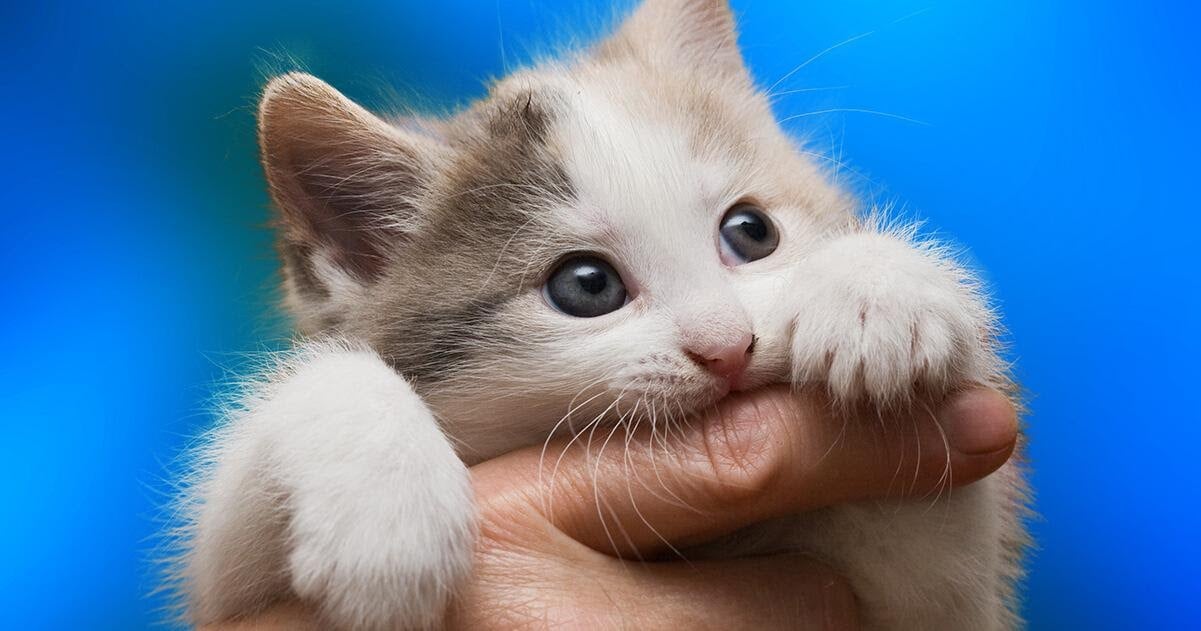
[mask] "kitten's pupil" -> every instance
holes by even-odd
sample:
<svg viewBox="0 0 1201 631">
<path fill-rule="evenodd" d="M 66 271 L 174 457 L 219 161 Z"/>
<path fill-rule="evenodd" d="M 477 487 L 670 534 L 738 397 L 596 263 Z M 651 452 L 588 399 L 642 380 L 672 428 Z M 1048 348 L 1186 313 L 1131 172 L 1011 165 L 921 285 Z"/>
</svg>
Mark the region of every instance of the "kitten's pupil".
<svg viewBox="0 0 1201 631">
<path fill-rule="evenodd" d="M 604 290 L 607 284 L 607 280 L 603 271 L 594 267 L 584 265 L 576 268 L 575 273 L 576 278 L 582 288 L 587 292 L 591 294 L 599 294 Z"/>
<path fill-rule="evenodd" d="M 779 237 L 774 225 L 762 210 L 752 204 L 740 203 L 731 208 L 726 214 L 721 223 L 720 232 L 723 250 L 729 253 L 737 263 L 745 263 L 766 257 L 777 248 Z"/>
<path fill-rule="evenodd" d="M 548 303 L 564 313 L 578 317 L 595 317 L 620 309 L 626 302 L 627 292 L 620 276 L 609 263 L 593 255 L 575 255 L 564 260 L 551 275 L 543 289 Z"/>
<path fill-rule="evenodd" d="M 737 217 L 738 226 L 748 237 L 757 242 L 761 242 L 767 237 L 768 231 L 766 225 L 749 215 L 743 214 Z"/>
</svg>

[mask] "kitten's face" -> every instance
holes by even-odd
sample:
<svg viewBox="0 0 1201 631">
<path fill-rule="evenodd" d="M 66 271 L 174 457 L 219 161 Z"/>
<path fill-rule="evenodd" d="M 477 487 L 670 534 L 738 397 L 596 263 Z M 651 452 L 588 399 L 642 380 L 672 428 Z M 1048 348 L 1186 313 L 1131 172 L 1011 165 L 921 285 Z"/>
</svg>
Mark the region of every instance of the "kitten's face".
<svg viewBox="0 0 1201 631">
<path fill-rule="evenodd" d="M 773 309 L 789 270 L 814 242 L 851 219 L 849 203 L 784 136 L 743 68 L 726 7 L 717 1 L 649 0 L 615 35 L 586 57 L 513 75 L 495 86 L 489 99 L 450 121 L 385 125 L 313 78 L 293 76 L 272 83 L 261 110 L 265 164 L 286 224 L 283 244 L 290 301 L 306 329 L 338 331 L 367 340 L 415 385 L 474 459 L 540 440 L 565 416 L 576 431 L 596 420 L 677 416 L 713 403 L 730 390 L 785 380 L 787 323 Z"/>
</svg>

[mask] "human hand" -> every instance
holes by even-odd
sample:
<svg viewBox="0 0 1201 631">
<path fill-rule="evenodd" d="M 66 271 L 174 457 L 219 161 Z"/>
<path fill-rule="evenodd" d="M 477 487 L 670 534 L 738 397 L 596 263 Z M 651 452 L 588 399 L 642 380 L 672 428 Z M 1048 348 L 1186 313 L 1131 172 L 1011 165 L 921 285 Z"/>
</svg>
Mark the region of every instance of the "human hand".
<svg viewBox="0 0 1201 631">
<path fill-rule="evenodd" d="M 949 479 L 959 486 L 978 480 L 1001 466 L 1013 452 L 1017 435 L 1015 410 L 1001 394 L 981 388 L 952 395 L 937 411 L 938 422 L 881 422 L 874 417 L 842 423 L 815 397 L 797 397 L 782 387 L 731 396 L 705 417 L 653 437 L 646 426 L 631 434 L 598 432 L 593 441 L 569 439 L 504 455 L 471 468 L 481 524 L 473 576 L 450 616 L 450 627 L 480 629 L 548 626 L 666 628 L 690 625 L 706 628 L 855 628 L 855 598 L 845 581 L 818 563 L 792 555 L 713 561 L 683 561 L 674 553 L 764 520 L 855 500 L 927 495 Z M 315 629 L 312 613 L 299 603 L 286 603 L 253 620 L 213 626 L 209 629 Z"/>
</svg>

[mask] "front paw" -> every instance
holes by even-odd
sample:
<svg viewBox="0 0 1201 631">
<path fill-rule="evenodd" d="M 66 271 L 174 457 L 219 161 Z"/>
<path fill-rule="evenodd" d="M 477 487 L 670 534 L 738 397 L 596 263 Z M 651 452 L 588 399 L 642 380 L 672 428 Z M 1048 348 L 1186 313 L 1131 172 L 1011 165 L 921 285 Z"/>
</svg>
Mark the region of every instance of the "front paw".
<svg viewBox="0 0 1201 631">
<path fill-rule="evenodd" d="M 991 348 L 992 317 L 971 276 L 934 247 L 913 244 L 904 239 L 886 234 L 866 232 L 843 236 L 807 258 L 794 285 L 795 313 L 791 345 L 793 383 L 800 385 L 824 382 L 834 396 L 845 401 L 867 398 L 877 402 L 904 400 L 916 392 L 938 394 L 962 382 L 987 382 L 996 365 Z"/>
<path fill-rule="evenodd" d="M 470 569 L 474 542 L 474 517 L 469 503 L 445 501 L 438 508 L 426 503 L 424 509 L 436 508 L 422 517 L 403 513 L 416 510 L 416 505 L 399 505 L 380 497 L 382 503 L 364 514 L 329 515 L 329 520 L 340 524 L 323 532 L 295 535 L 290 562 L 293 588 L 302 599 L 318 605 L 323 628 L 367 630 L 428 629 L 439 628 L 456 588 L 462 585 Z M 399 514 L 383 515 L 382 504 L 390 505 Z"/>
<path fill-rule="evenodd" d="M 246 498 L 249 502 L 279 501 L 285 507 L 288 576 L 295 594 L 318 609 L 323 629 L 415 629 L 437 627 L 453 595 L 469 572 L 474 547 L 475 513 L 469 473 L 428 408 L 411 387 L 373 352 L 335 345 L 300 355 L 257 405 L 252 419 L 270 450 L 270 466 L 282 490 L 280 498 Z"/>
</svg>

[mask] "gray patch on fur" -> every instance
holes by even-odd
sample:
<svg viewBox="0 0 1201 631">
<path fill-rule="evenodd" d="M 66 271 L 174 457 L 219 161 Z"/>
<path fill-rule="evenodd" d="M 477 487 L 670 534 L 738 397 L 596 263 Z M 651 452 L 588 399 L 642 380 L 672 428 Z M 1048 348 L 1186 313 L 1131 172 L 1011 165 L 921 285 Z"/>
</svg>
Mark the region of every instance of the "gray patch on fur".
<svg viewBox="0 0 1201 631">
<path fill-rule="evenodd" d="M 541 278 L 542 269 L 529 270 L 530 252 L 553 245 L 557 237 L 542 229 L 549 222 L 548 208 L 569 204 L 575 195 L 565 172 L 546 148 L 546 136 L 554 115 L 552 96 L 525 91 L 496 103 L 488 101 L 462 115 L 446 132 L 455 160 L 437 182 L 421 237 L 404 244 L 403 264 L 393 265 L 371 292 L 371 298 L 355 320 L 366 323 L 356 333 L 368 341 L 400 373 L 423 385 L 439 382 L 476 360 L 481 349 L 509 346 L 514 340 L 495 320 L 507 302 Z"/>
</svg>

